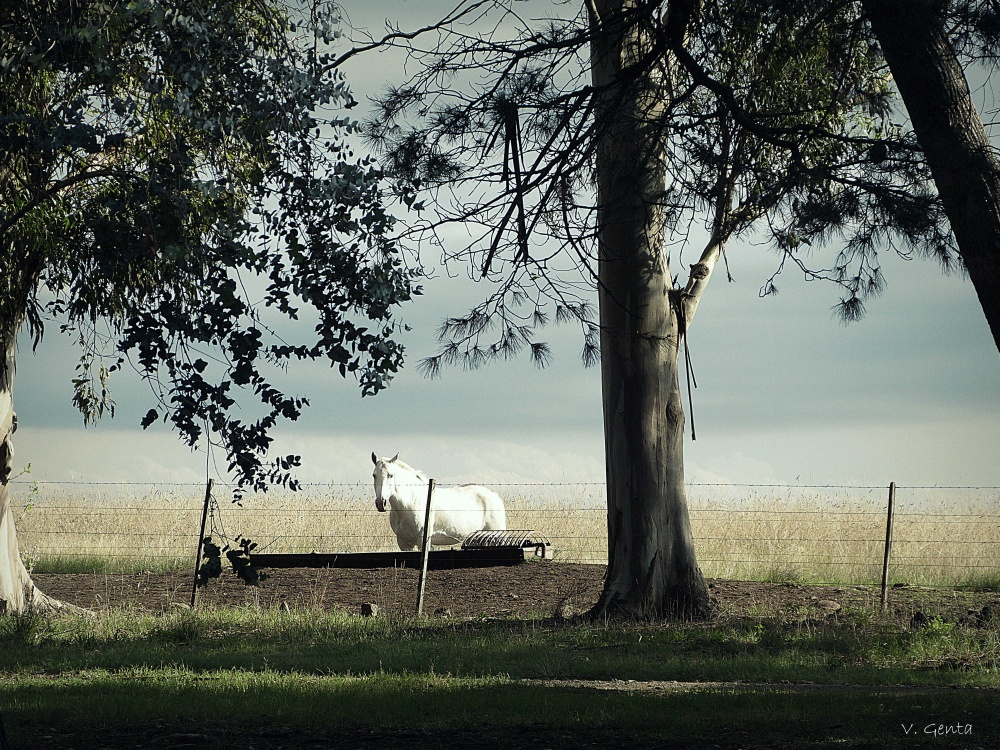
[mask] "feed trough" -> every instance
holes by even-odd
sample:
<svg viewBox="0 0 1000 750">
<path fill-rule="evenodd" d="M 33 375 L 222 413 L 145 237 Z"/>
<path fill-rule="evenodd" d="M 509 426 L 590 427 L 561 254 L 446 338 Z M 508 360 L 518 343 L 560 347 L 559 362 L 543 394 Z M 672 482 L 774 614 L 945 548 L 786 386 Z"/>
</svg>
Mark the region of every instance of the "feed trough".
<svg viewBox="0 0 1000 750">
<path fill-rule="evenodd" d="M 428 568 L 434 570 L 475 567 L 507 566 L 522 563 L 529 557 L 551 559 L 553 554 L 551 542 L 537 531 L 512 530 L 508 531 L 478 531 L 469 536 L 460 548 L 430 550 L 428 557 Z M 329 553 L 250 553 L 251 564 L 260 568 L 314 568 L 337 567 L 345 568 L 420 567 L 422 555 L 416 551 Z"/>
<path fill-rule="evenodd" d="M 544 559 L 552 559 L 554 552 L 551 542 L 548 538 L 534 530 L 480 530 L 470 535 L 462 544 L 462 549 L 517 548 L 524 550 L 533 550 L 534 556 Z"/>
</svg>

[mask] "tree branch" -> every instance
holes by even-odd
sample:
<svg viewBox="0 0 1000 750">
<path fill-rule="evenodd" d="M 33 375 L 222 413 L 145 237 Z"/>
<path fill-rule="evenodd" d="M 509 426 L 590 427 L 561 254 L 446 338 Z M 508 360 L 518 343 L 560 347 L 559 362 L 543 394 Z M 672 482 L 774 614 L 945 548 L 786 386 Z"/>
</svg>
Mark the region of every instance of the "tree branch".
<svg viewBox="0 0 1000 750">
<path fill-rule="evenodd" d="M 54 195 L 65 189 L 81 182 L 103 177 L 109 177 L 117 174 L 117 170 L 103 169 L 91 172 L 82 172 L 55 182 L 36 195 L 17 211 L 0 222 L 0 237 L 4 236 L 12 227 L 32 210 Z"/>
<path fill-rule="evenodd" d="M 397 41 L 410 41 L 426 33 L 439 30 L 457 21 L 481 7 L 491 4 L 493 0 L 480 0 L 467 8 L 463 10 L 464 0 L 444 18 L 437 22 L 411 32 L 396 31 L 385 35 L 380 39 L 371 43 L 350 49 L 323 68 L 324 73 L 334 70 L 351 58 L 359 54 L 392 45 Z"/>
</svg>

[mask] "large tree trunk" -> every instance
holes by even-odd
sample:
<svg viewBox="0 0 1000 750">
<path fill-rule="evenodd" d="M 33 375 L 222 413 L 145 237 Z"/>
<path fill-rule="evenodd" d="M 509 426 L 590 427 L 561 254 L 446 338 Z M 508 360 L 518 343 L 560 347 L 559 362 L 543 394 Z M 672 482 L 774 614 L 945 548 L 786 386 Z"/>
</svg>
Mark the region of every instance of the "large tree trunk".
<svg viewBox="0 0 1000 750">
<path fill-rule="evenodd" d="M 603 595 L 591 614 L 649 619 L 704 616 L 711 610 L 707 587 L 696 561 L 686 500 L 683 465 L 684 414 L 679 387 L 680 293 L 673 291 L 665 242 L 665 174 L 661 117 L 669 92 L 655 70 L 639 81 L 621 71 L 640 56 L 646 43 L 640 24 L 619 21 L 634 3 L 604 0 L 591 9 L 595 32 L 592 47 L 593 83 L 600 93 L 597 157 L 599 284 L 602 382 L 605 431 L 608 505 L 608 567 Z"/>
<path fill-rule="evenodd" d="M 941 0 L 862 0 L 862 4 L 880 44 L 931 170 L 958 244 L 960 254 L 979 298 L 997 346 L 1000 351 L 1000 167 L 971 96 L 964 73 L 945 32 Z"/>
<path fill-rule="evenodd" d="M 16 419 L 13 408 L 13 382 L 16 340 L 16 334 L 8 332 L 3 338 L 3 358 L 0 362 L 0 614 L 12 614 L 30 611 L 38 613 L 50 613 L 66 609 L 78 610 L 55 600 L 42 593 L 34 584 L 20 557 L 13 512 L 11 507 L 8 483 L 13 464 L 12 459 L 11 436 L 16 427 Z"/>
</svg>

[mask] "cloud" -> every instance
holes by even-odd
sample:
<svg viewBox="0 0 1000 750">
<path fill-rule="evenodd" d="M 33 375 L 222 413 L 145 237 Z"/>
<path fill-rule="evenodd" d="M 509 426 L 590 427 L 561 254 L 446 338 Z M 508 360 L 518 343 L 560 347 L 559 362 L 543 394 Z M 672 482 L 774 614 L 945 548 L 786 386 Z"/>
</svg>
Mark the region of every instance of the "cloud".
<svg viewBox="0 0 1000 750">
<path fill-rule="evenodd" d="M 176 436 L 165 431 L 149 431 L 100 428 L 96 429 L 39 427 L 22 426 L 17 431 L 14 441 L 15 474 L 30 464 L 30 473 L 21 479 L 41 481 L 64 481 L 94 483 L 165 482 L 204 484 L 206 455 L 202 452 L 193 452 L 179 441 Z"/>
<path fill-rule="evenodd" d="M 690 462 L 685 472 L 686 480 L 692 484 L 755 484 L 782 483 L 774 467 L 768 462 L 747 455 L 740 451 L 734 451 L 727 454 L 715 456 L 695 462 Z"/>
<path fill-rule="evenodd" d="M 370 453 L 382 456 L 400 454 L 400 458 L 442 483 L 455 484 L 465 483 L 500 484 L 531 483 L 602 482 L 604 475 L 604 459 L 600 435 L 553 432 L 522 435 L 521 438 L 417 433 L 374 434 L 356 433 L 349 436 L 335 437 L 318 433 L 287 436 L 277 441 L 278 451 L 302 454 L 304 465 L 302 476 L 307 481 L 370 481 L 372 468 Z"/>
</svg>

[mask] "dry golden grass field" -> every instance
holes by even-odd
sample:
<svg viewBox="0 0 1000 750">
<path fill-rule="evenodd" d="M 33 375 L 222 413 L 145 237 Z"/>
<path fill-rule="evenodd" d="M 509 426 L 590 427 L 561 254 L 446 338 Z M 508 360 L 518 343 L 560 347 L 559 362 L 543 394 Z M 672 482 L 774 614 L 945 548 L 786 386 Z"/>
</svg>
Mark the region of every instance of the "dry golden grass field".
<svg viewBox="0 0 1000 750">
<path fill-rule="evenodd" d="M 886 528 L 887 488 L 834 488 L 779 486 L 693 485 L 688 495 L 700 563 L 707 577 L 740 580 L 851 583 L 870 583 L 880 581 Z M 14 501 L 22 553 L 27 564 L 38 572 L 122 572 L 184 568 L 193 565 L 204 491 L 193 485 L 99 485 L 17 483 Z M 993 488 L 897 488 L 890 580 L 922 585 L 1000 586 L 1000 490 Z M 260 544 L 259 552 L 348 552 L 396 549 L 386 515 L 375 512 L 369 485 L 333 485 L 313 485 L 298 493 L 274 491 L 233 504 L 227 489 L 216 486 L 211 523 L 213 538 L 226 540 L 242 534 Z M 552 541 L 557 560 L 601 564 L 606 560 L 606 513 L 603 486 L 590 484 L 504 485 L 495 487 L 508 504 L 508 528 L 537 530 Z"/>
</svg>

